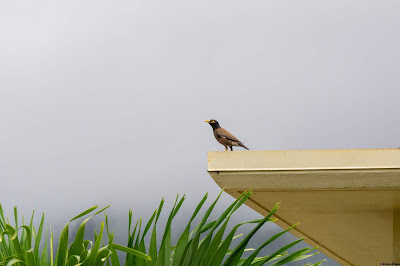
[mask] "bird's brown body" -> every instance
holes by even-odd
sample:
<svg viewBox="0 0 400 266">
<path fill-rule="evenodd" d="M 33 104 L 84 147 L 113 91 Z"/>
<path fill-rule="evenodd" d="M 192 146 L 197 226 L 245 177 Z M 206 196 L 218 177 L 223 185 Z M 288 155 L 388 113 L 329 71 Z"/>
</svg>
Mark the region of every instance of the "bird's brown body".
<svg viewBox="0 0 400 266">
<path fill-rule="evenodd" d="M 225 151 L 227 151 L 228 147 L 229 147 L 231 151 L 233 150 L 232 146 L 239 146 L 244 148 L 248 150 L 248 148 L 232 134 L 228 131 L 223 128 L 220 127 L 218 122 L 215 120 L 209 120 L 205 121 L 207 122 L 212 126 L 214 135 L 217 141 L 225 147 Z"/>
</svg>

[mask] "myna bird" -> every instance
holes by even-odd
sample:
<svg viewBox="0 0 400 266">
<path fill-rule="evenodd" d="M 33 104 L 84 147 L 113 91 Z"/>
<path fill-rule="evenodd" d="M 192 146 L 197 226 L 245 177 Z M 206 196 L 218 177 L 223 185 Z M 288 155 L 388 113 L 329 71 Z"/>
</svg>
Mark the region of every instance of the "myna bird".
<svg viewBox="0 0 400 266">
<path fill-rule="evenodd" d="M 219 124 L 216 120 L 212 119 L 210 120 L 205 120 L 205 122 L 209 123 L 213 129 L 213 132 L 215 137 L 217 141 L 225 147 L 225 151 L 227 151 L 229 147 L 232 152 L 233 150 L 232 146 L 239 146 L 249 150 L 246 146 L 233 135 L 229 132 L 223 128 L 221 128 Z"/>
</svg>

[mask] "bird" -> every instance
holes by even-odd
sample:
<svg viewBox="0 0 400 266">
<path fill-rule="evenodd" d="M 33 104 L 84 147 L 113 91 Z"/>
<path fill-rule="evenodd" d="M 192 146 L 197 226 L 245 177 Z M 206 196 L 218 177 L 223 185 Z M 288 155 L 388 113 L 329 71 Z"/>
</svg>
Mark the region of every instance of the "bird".
<svg viewBox="0 0 400 266">
<path fill-rule="evenodd" d="M 225 147 L 225 151 L 227 151 L 229 147 L 232 152 L 233 150 L 233 146 L 239 146 L 249 150 L 247 147 L 232 134 L 223 128 L 220 127 L 219 122 L 214 119 L 210 119 L 212 120 L 205 120 L 205 122 L 209 123 L 213 129 L 214 137 L 215 135 L 216 140 Z"/>
</svg>

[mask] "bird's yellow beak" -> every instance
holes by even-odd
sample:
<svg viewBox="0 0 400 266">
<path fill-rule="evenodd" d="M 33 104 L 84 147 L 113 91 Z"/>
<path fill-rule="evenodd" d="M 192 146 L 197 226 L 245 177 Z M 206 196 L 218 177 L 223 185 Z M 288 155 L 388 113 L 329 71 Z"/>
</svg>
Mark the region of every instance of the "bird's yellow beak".
<svg viewBox="0 0 400 266">
<path fill-rule="evenodd" d="M 203 121 L 209 123 L 211 122 L 208 120 Z"/>
</svg>

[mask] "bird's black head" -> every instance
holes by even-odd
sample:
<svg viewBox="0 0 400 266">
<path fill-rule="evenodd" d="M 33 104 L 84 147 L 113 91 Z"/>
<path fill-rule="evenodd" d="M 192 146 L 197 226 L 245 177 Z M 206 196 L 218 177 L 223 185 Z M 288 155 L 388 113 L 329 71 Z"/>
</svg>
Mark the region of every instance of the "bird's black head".
<svg viewBox="0 0 400 266">
<path fill-rule="evenodd" d="M 205 120 L 205 122 L 209 123 L 213 129 L 214 130 L 218 128 L 220 128 L 220 126 L 218 122 L 219 121 L 214 120 L 216 119 L 212 119 L 210 120 Z"/>
</svg>

